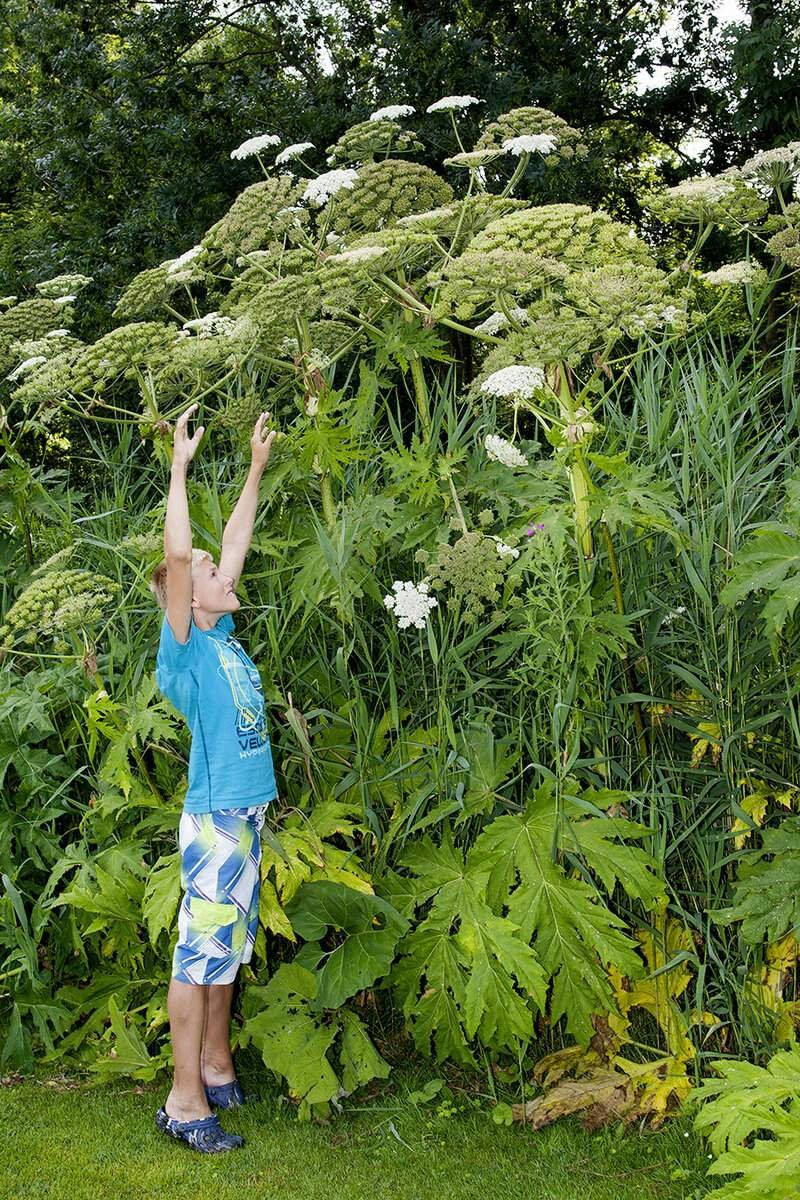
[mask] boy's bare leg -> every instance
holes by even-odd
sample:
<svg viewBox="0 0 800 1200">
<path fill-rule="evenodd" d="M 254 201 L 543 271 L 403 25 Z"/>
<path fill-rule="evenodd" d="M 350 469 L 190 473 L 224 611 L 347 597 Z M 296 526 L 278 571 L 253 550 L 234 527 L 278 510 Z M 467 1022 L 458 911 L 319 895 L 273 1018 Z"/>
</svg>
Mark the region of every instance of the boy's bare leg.
<svg viewBox="0 0 800 1200">
<path fill-rule="evenodd" d="M 187 984 L 172 978 L 169 986 L 167 1004 L 170 1023 L 174 1071 L 173 1085 L 165 1104 L 167 1115 L 181 1121 L 190 1121 L 211 1115 L 201 1075 L 201 1048 L 209 985 Z"/>
<path fill-rule="evenodd" d="M 227 984 L 208 984 L 207 989 L 208 995 L 201 1053 L 201 1072 L 204 1083 L 214 1086 L 230 1082 L 236 1077 L 230 1046 L 230 1019 L 232 1000 L 235 983 Z"/>
</svg>

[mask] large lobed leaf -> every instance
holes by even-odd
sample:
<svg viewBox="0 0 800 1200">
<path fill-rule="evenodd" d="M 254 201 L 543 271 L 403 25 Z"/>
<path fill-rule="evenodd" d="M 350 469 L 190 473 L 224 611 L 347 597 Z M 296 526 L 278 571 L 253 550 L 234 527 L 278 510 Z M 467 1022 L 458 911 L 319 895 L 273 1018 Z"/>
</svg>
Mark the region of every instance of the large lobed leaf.
<svg viewBox="0 0 800 1200">
<path fill-rule="evenodd" d="M 405 938 L 399 947 L 401 958 L 392 976 L 417 1045 L 425 1054 L 433 1050 L 438 1061 L 450 1056 L 465 1063 L 474 1061 L 467 1043 L 477 1034 L 484 1045 L 510 1049 L 531 1037 L 534 1011 L 544 1007 L 546 979 L 535 954 L 517 935 L 517 927 L 512 921 L 493 912 L 484 899 L 488 871 L 476 861 L 467 865 L 447 833 L 439 847 L 426 837 L 408 851 L 401 862 L 416 874 L 416 904 L 432 899 L 430 914 Z"/>
<path fill-rule="evenodd" d="M 321 1012 L 317 975 L 295 962 L 281 965 L 265 987 L 251 987 L 246 994 L 246 1008 L 249 1013 L 242 1029 L 240 1041 L 245 1046 L 250 1040 L 257 1046 L 267 1067 L 286 1079 L 291 1095 L 301 1103 L 301 1111 L 306 1116 L 310 1105 L 324 1106 L 375 1077 L 387 1077 L 390 1067 L 379 1055 L 359 1017 L 347 1009 Z M 337 1050 L 340 1064 L 341 1083 L 330 1057 Z"/>
<path fill-rule="evenodd" d="M 701 1106 L 695 1119 L 695 1127 L 708 1138 L 712 1148 L 716 1154 L 732 1149 L 760 1130 L 771 1129 L 773 1120 L 782 1113 L 785 1102 L 800 1095 L 800 1050 L 794 1048 L 777 1052 L 765 1066 L 738 1060 L 717 1060 L 710 1064 L 720 1077 L 704 1080 L 696 1094 L 696 1100 Z M 800 1120 L 796 1132 L 800 1140 Z"/>
<path fill-rule="evenodd" d="M 286 913 L 295 932 L 307 941 L 303 950 L 305 962 L 314 961 L 317 969 L 317 1005 L 322 1008 L 336 1008 L 356 992 L 370 985 L 389 972 L 398 938 L 408 930 L 408 922 L 389 902 L 374 895 L 363 893 L 331 880 L 318 880 L 304 883 L 286 907 Z M 323 949 L 320 943 L 330 929 L 345 936 L 332 949 Z"/>
<path fill-rule="evenodd" d="M 739 1174 L 741 1178 L 730 1182 L 722 1187 L 709 1193 L 709 1200 L 784 1200 L 797 1195 L 797 1182 L 800 1169 L 800 1103 L 795 1099 L 788 1111 L 779 1110 L 773 1114 L 769 1124 L 770 1139 L 757 1138 L 749 1147 L 739 1145 L 724 1153 L 709 1169 L 709 1175 L 722 1175 Z"/>
<path fill-rule="evenodd" d="M 603 903 L 598 891 L 582 879 L 569 877 L 554 852 L 558 844 L 578 850 L 607 886 L 619 880 L 635 897 L 652 902 L 663 887 L 653 872 L 654 862 L 642 852 L 613 840 L 616 835 L 643 837 L 642 827 L 607 817 L 570 821 L 561 814 L 551 787 L 546 783 L 533 794 L 522 816 L 504 816 L 491 823 L 478 838 L 468 858 L 488 868 L 487 901 L 494 912 L 506 910 L 522 941 L 532 945 L 552 984 L 551 1021 L 565 1015 L 567 1028 L 583 1045 L 592 1037 L 591 1014 L 618 1012 L 606 968 L 612 966 L 634 979 L 642 974 L 642 964 L 633 939 L 624 932 L 626 922 Z"/>
</svg>

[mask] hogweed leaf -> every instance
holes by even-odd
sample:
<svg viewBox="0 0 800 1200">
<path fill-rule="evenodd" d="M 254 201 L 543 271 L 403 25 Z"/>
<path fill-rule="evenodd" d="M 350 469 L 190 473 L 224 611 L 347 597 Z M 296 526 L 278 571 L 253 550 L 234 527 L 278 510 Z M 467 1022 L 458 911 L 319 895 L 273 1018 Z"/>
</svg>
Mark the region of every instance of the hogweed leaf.
<svg viewBox="0 0 800 1200">
<path fill-rule="evenodd" d="M 425 837 L 407 851 L 401 863 L 416 873 L 417 900 L 431 903 L 429 914 L 399 945 L 400 960 L 391 975 L 418 1048 L 428 1054 L 432 1049 L 438 1061 L 453 1056 L 460 1062 L 474 1062 L 468 1044 L 477 1034 L 485 1046 L 510 1049 L 531 1038 L 533 1010 L 544 1005 L 546 980 L 535 953 L 517 935 L 517 925 L 492 911 L 484 898 L 489 869 L 478 861 L 467 864 L 446 833 L 440 846 Z"/>
<path fill-rule="evenodd" d="M 390 1073 L 390 1067 L 377 1051 L 364 1024 L 356 1014 L 343 1007 L 338 1014 L 342 1024 L 342 1031 L 339 1052 L 342 1074 L 342 1087 L 346 1095 L 354 1092 L 358 1087 L 374 1078 L 387 1078 Z"/>
<path fill-rule="evenodd" d="M 758 1130 L 771 1129 L 775 1118 L 783 1113 L 783 1106 L 787 1100 L 800 1095 L 800 1050 L 795 1047 L 775 1053 L 765 1066 L 736 1060 L 716 1060 L 710 1064 L 720 1077 L 704 1080 L 697 1091 L 694 1103 L 700 1105 L 694 1123 L 696 1129 L 707 1137 L 715 1154 L 738 1146 Z M 797 1122 L 797 1135 L 800 1139 L 800 1122 Z"/>
<path fill-rule="evenodd" d="M 311 943 L 322 941 L 330 928 L 346 935 L 334 948 L 323 952 L 323 964 L 318 972 L 317 1002 L 320 1007 L 337 1008 L 358 990 L 369 986 L 389 971 L 398 939 L 408 930 L 408 923 L 388 902 L 377 896 L 363 893 L 331 880 L 315 880 L 304 884 L 286 907 L 286 913 L 296 933 Z"/>
<path fill-rule="evenodd" d="M 286 963 L 281 965 L 265 987 L 257 989 L 264 1002 L 261 1010 L 244 1022 L 242 1042 L 252 1040 L 261 1053 L 265 1065 L 286 1079 L 291 1095 L 310 1104 L 325 1103 L 338 1093 L 339 1081 L 327 1057 L 338 1030 L 337 1022 L 321 1023 L 316 1008 L 317 982 L 313 973 L 296 964 Z"/>
<path fill-rule="evenodd" d="M 592 1037 L 592 1013 L 618 1012 L 606 968 L 613 965 L 633 979 L 642 974 L 642 964 L 633 939 L 623 932 L 626 923 L 600 902 L 594 890 L 582 880 L 569 877 L 553 854 L 559 819 L 555 798 L 549 785 L 543 785 L 533 794 L 523 815 L 500 817 L 484 829 L 470 852 L 469 861 L 478 861 L 490 868 L 487 897 L 494 912 L 506 908 L 509 919 L 517 926 L 523 943 L 532 944 L 537 957 L 552 981 L 551 1016 L 553 1023 L 566 1014 L 568 1030 L 584 1045 Z"/>
<path fill-rule="evenodd" d="M 142 917 L 147 926 L 150 942 L 154 947 L 161 930 L 171 931 L 181 895 L 180 851 L 171 855 L 160 856 L 149 875 L 145 885 L 142 909 Z"/>
<path fill-rule="evenodd" d="M 788 1111 L 778 1110 L 771 1114 L 766 1128 L 773 1135 L 769 1140 L 758 1138 L 748 1147 L 739 1145 L 731 1148 L 709 1167 L 708 1175 L 739 1174 L 742 1178 L 708 1194 L 717 1200 L 733 1200 L 737 1197 L 765 1200 L 781 1200 L 797 1194 L 797 1180 L 800 1169 L 800 1105 L 795 1101 Z"/>
</svg>

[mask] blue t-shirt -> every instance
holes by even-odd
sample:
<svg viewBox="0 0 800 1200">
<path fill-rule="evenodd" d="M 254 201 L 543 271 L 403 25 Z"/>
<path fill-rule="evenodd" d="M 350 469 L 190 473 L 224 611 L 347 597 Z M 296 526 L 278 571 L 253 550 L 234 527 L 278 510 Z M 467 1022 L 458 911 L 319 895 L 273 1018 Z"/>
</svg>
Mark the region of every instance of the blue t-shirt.
<svg viewBox="0 0 800 1200">
<path fill-rule="evenodd" d="M 212 629 L 203 632 L 191 621 L 188 641 L 184 645 L 176 640 L 167 618 L 163 618 L 156 667 L 156 680 L 161 691 L 186 718 L 192 737 L 184 812 L 202 813 L 266 803 L 277 795 L 270 743 L 267 731 L 263 691 L 257 668 L 233 635 L 234 625 L 232 614 L 223 614 Z"/>
</svg>

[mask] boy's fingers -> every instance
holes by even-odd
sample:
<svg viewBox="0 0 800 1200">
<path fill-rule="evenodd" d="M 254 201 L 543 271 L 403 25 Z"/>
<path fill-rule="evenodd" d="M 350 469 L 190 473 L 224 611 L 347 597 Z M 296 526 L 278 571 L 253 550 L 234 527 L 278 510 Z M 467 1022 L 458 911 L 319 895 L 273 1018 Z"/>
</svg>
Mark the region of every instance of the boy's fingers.
<svg viewBox="0 0 800 1200">
<path fill-rule="evenodd" d="M 198 403 L 196 401 L 179 416 L 177 423 L 179 425 L 186 424 L 191 413 L 198 407 Z"/>
</svg>

